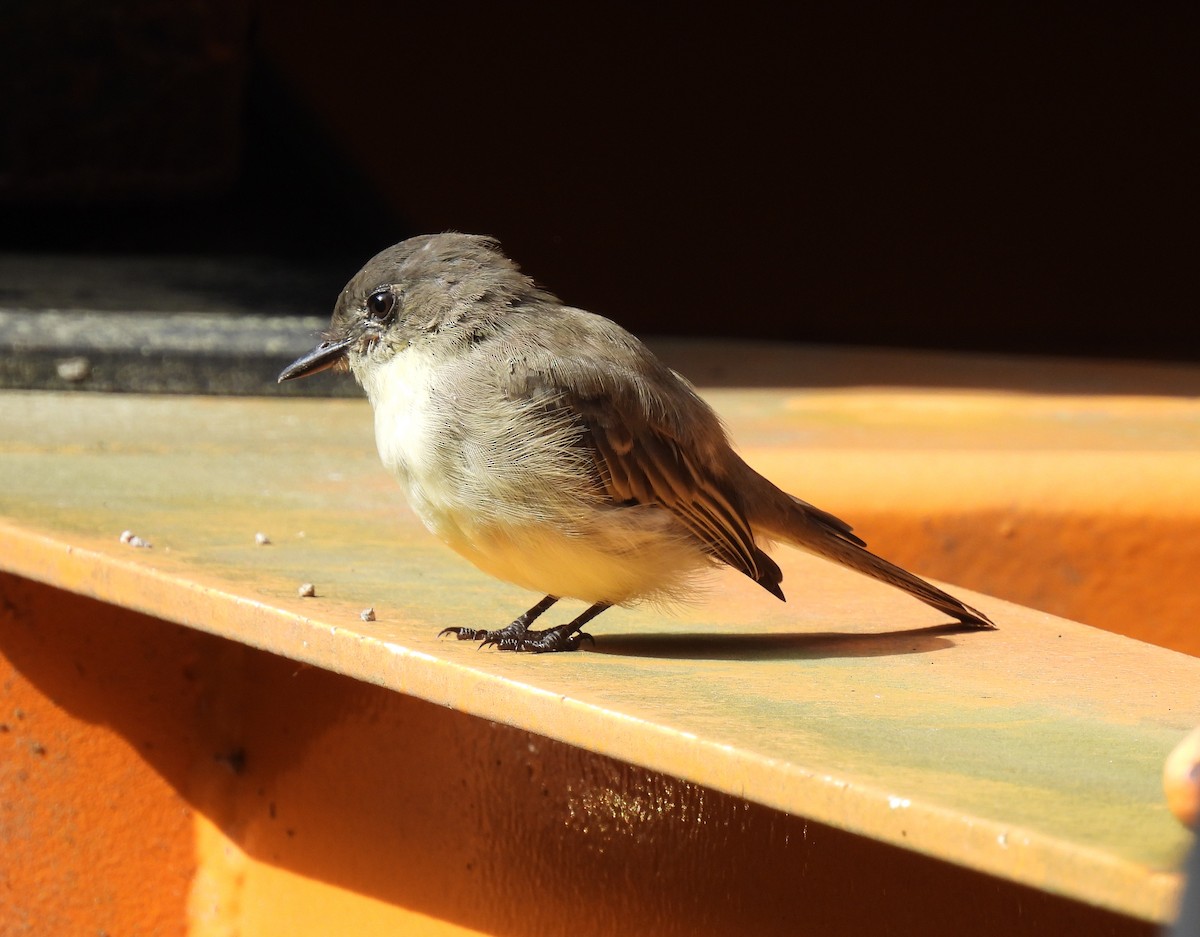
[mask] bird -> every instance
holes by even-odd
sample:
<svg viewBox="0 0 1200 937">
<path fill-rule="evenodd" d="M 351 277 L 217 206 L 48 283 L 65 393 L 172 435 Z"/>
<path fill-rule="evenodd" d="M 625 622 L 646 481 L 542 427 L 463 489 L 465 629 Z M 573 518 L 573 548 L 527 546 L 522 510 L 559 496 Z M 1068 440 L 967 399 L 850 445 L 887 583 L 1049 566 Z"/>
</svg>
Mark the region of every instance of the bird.
<svg viewBox="0 0 1200 937">
<path fill-rule="evenodd" d="M 345 285 L 320 344 L 281 371 L 280 383 L 332 369 L 351 371 L 373 407 L 377 452 L 429 532 L 491 576 L 545 596 L 503 628 L 449 627 L 439 633 L 508 651 L 569 652 L 595 640 L 583 627 L 610 607 L 649 602 L 668 607 L 694 600 L 704 575 L 723 564 L 740 572 L 781 601 L 783 571 L 763 548 L 782 541 L 902 590 L 972 629 L 996 627 L 985 614 L 870 551 L 847 522 L 777 487 L 738 456 L 717 414 L 685 378 L 668 367 L 637 338 L 608 318 L 565 304 L 520 270 L 492 237 L 451 232 L 409 238 L 378 253 Z M 536 630 L 533 623 L 564 597 L 588 602 L 586 610 L 567 623 Z"/>
</svg>

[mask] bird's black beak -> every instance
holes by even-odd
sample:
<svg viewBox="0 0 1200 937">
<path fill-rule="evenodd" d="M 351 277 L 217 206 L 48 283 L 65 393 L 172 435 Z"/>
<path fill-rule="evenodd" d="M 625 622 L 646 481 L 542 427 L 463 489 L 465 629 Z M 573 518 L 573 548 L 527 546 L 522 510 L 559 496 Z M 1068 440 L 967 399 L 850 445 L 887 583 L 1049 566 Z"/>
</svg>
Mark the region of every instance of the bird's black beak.
<svg viewBox="0 0 1200 937">
<path fill-rule="evenodd" d="M 346 338 L 335 341 L 325 341 L 287 366 L 278 377 L 278 383 L 293 379 L 308 376 L 325 370 L 335 365 L 343 359 L 351 343 L 351 339 Z"/>
</svg>

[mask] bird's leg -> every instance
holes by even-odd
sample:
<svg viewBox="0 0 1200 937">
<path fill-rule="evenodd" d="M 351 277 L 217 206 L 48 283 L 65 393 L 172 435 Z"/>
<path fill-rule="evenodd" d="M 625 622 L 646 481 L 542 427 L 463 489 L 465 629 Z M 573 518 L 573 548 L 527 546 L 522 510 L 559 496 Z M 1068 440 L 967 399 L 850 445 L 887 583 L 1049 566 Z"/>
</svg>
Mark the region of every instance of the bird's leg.
<svg viewBox="0 0 1200 937">
<path fill-rule="evenodd" d="M 584 639 L 593 641 L 592 636 L 582 631 L 583 626 L 610 606 L 606 603 L 595 603 L 569 623 L 540 631 L 531 631 L 528 626 L 557 601 L 557 597 L 548 596 L 504 628 L 492 631 L 463 628 L 446 628 L 439 635 L 454 634 L 461 640 L 479 640 L 482 646 L 494 645 L 500 650 L 538 653 L 576 650 Z"/>
<path fill-rule="evenodd" d="M 496 643 L 500 650 L 520 650 L 538 653 L 577 650 L 584 639 L 594 644 L 594 637 L 581 630 L 585 624 L 610 607 L 609 603 L 596 603 L 587 609 L 569 623 L 540 631 L 527 631 L 519 644 L 507 647 L 505 643 L 485 640 L 484 644 Z"/>
<path fill-rule="evenodd" d="M 558 597 L 547 595 L 531 608 L 519 616 L 506 627 L 493 631 L 463 627 L 448 627 L 439 632 L 438 638 L 452 633 L 460 640 L 476 640 L 494 644 L 500 638 L 518 639 L 524 637 L 528 631 L 528 626 L 558 601 Z"/>
</svg>

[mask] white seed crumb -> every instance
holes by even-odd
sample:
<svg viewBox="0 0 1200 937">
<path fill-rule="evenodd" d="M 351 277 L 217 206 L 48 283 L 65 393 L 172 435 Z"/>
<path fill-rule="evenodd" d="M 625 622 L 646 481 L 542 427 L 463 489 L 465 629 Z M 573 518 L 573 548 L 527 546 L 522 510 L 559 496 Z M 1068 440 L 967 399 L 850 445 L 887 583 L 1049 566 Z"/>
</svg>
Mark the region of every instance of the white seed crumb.
<svg viewBox="0 0 1200 937">
<path fill-rule="evenodd" d="M 268 535 L 262 532 L 257 532 L 255 535 L 255 543 L 261 546 L 266 545 L 270 545 L 271 541 Z"/>
<path fill-rule="evenodd" d="M 314 584 L 310 583 L 303 583 L 298 590 L 299 597 L 316 597 L 316 592 Z"/>
<path fill-rule="evenodd" d="M 60 379 L 70 383 L 78 383 L 87 379 L 91 373 L 91 365 L 89 360 L 85 357 L 80 356 L 56 361 L 56 371 Z"/>
<path fill-rule="evenodd" d="M 374 608 L 368 608 L 360 612 L 360 618 L 365 622 L 375 621 L 376 619 Z"/>
</svg>

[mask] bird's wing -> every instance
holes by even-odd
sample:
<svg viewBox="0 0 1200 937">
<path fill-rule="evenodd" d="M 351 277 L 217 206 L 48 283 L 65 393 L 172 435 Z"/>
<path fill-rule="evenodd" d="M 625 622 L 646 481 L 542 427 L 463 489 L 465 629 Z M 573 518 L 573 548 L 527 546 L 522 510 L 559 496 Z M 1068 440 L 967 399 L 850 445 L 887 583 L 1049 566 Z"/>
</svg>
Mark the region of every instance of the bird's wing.
<svg viewBox="0 0 1200 937">
<path fill-rule="evenodd" d="M 656 361 L 652 382 L 637 373 L 623 373 L 609 364 L 599 369 L 592 360 L 525 360 L 526 392 L 543 400 L 543 405 L 565 410 L 582 429 L 580 443 L 592 456 L 598 481 L 613 504 L 653 504 L 670 511 L 710 554 L 751 578 L 782 600 L 780 568 L 757 546 L 739 494 L 725 468 L 728 444 L 717 417 L 683 380 Z M 680 393 L 667 395 L 657 391 L 666 380 Z"/>
<path fill-rule="evenodd" d="M 594 449 L 601 478 L 611 499 L 617 503 L 658 504 L 670 510 L 718 559 L 752 576 L 756 576 L 753 533 L 731 493 L 725 493 L 721 484 L 682 449 L 678 440 L 647 424 L 633 425 L 618 412 L 594 401 L 575 400 L 570 403 L 587 429 L 586 440 Z"/>
</svg>

